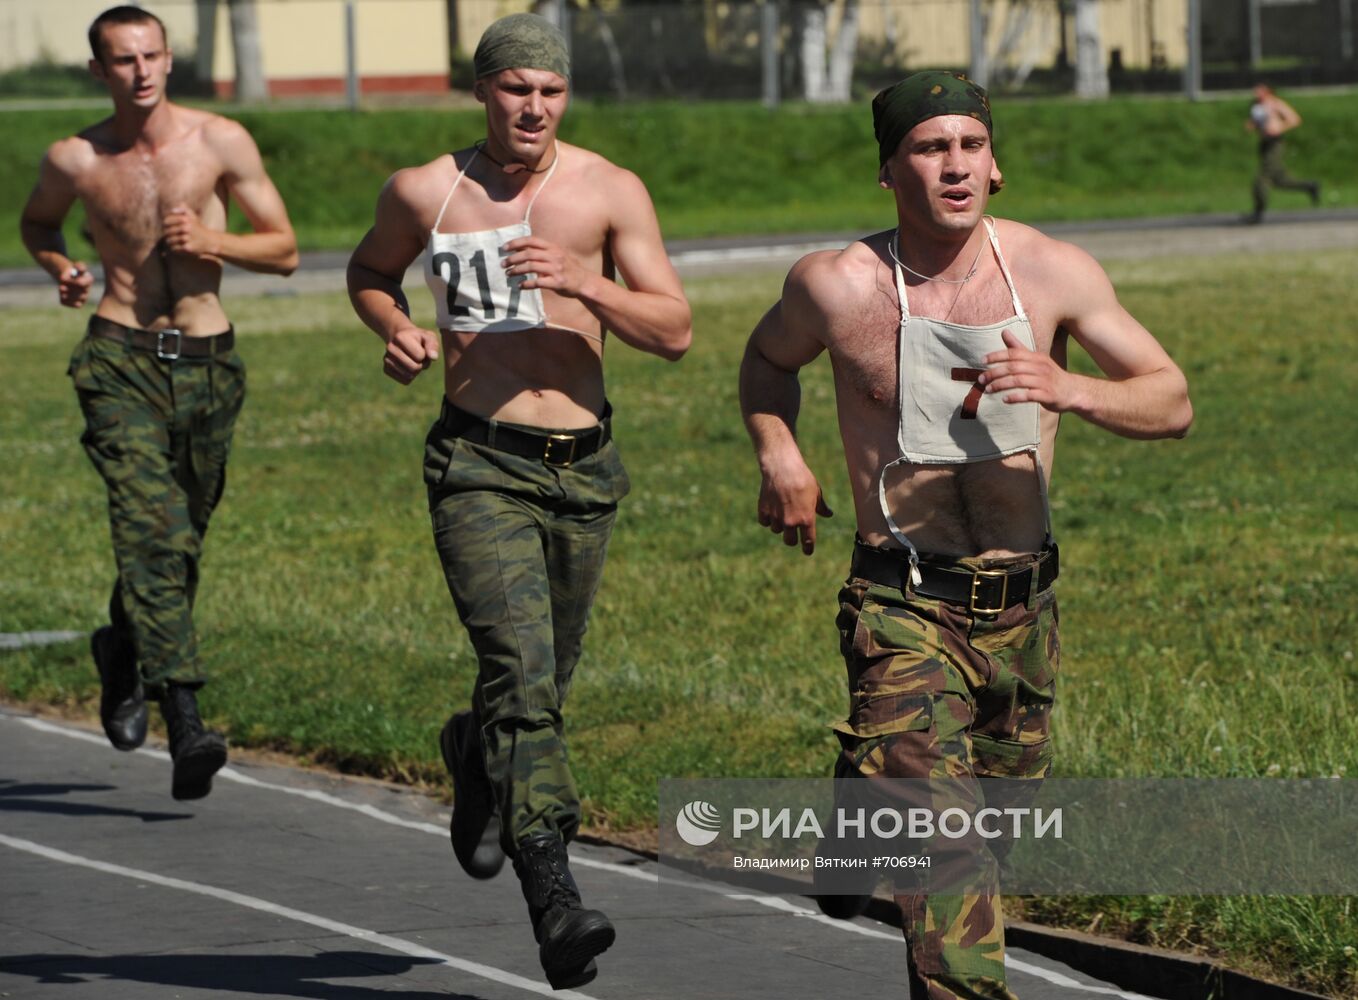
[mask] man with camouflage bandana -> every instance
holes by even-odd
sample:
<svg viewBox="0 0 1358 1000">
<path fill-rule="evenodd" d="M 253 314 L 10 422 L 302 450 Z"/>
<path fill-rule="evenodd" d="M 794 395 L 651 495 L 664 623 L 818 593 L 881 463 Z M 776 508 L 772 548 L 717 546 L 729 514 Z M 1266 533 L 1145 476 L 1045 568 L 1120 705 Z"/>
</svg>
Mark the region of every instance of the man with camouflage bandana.
<svg viewBox="0 0 1358 1000">
<path fill-rule="evenodd" d="M 1181 437 L 1193 420 L 1184 376 L 1153 337 L 1121 306 L 1103 270 L 1083 251 L 1014 222 L 985 217 L 987 200 L 1003 183 L 993 155 L 991 109 L 984 90 L 951 73 L 921 72 L 879 93 L 872 104 L 882 187 L 894 195 L 898 226 L 834 251 L 813 253 L 793 266 L 777 302 L 751 334 L 741 372 L 742 407 L 762 473 L 757 520 L 808 555 L 814 550 L 817 518 L 831 513 L 795 439 L 799 370 L 824 351 L 830 355 L 858 534 L 837 621 L 849 682 L 849 715 L 836 729 L 841 748 L 834 773 L 842 779 L 944 779 L 979 796 L 978 778 L 1001 777 L 1037 782 L 1051 768 L 1050 719 L 1059 660 L 1056 599 L 1057 553 L 1048 522 L 1047 486 L 1060 414 L 1069 412 L 1124 437 Z M 912 998 L 1007 998 L 999 895 L 982 888 L 935 895 L 900 889 Z M 1088 352 L 1106 377 L 1085 377 L 1066 370 L 1071 338 Z M 847 917 L 861 911 L 864 899 L 824 896 L 825 912 Z"/>
<path fill-rule="evenodd" d="M 568 105 L 570 65 L 564 37 L 536 14 L 515 14 L 497 20 L 482 35 L 474 55 L 475 95 L 486 107 L 486 137 L 472 146 L 394 174 L 379 198 L 375 223 L 350 259 L 349 291 L 357 313 L 384 340 L 384 372 L 405 385 L 442 356 L 444 400 L 426 439 L 424 474 L 436 545 L 450 592 L 477 655 L 479 668 L 469 711 L 456 712 L 443 727 L 439 747 L 455 784 L 450 836 L 458 863 L 472 878 L 493 878 L 509 855 L 527 901 L 542 967 L 554 989 L 584 985 L 598 973 L 595 957 L 612 945 L 615 930 L 601 911 L 584 909 L 568 863 L 567 845 L 577 832 L 581 809 L 566 751 L 563 712 L 619 503 L 628 491 L 628 479 L 612 436 L 612 412 L 604 393 L 603 356 L 606 337 L 671 361 L 683 356 L 691 340 L 691 315 L 678 277 L 667 256 L 649 195 L 639 178 L 590 151 L 558 141 L 557 130 Z M 412 323 L 400 278 L 418 257 L 436 302 L 438 332 Z"/>
<path fill-rule="evenodd" d="M 226 118 L 173 104 L 164 96 L 172 59 L 162 22 L 144 9 L 124 5 L 104 11 L 89 28 L 90 70 L 110 91 L 114 115 L 50 147 L 22 216 L 21 235 L 32 256 L 57 281 L 62 305 L 79 309 L 95 281 L 85 264 L 68 257 L 61 223 L 77 198 L 85 205 L 89 234 L 104 266 L 105 290 L 68 368 L 86 421 L 82 443 L 108 489 L 110 521 L 118 571 L 110 603 L 111 624 L 94 632 L 91 649 L 102 681 L 101 721 L 113 746 L 128 751 L 143 743 L 147 726 L 146 694 L 159 698 L 173 758 L 172 794 L 177 800 L 202 798 L 228 755 L 224 738 L 202 726 L 194 693 L 204 684 L 192 618 L 204 532 L 222 493 L 234 423 L 245 394 L 245 372 L 218 296 L 223 261 L 264 273 L 289 274 L 297 264 L 296 243 L 285 208 L 246 129 Z M 234 197 L 255 230 L 246 234 L 226 233 L 228 197 Z"/>
</svg>

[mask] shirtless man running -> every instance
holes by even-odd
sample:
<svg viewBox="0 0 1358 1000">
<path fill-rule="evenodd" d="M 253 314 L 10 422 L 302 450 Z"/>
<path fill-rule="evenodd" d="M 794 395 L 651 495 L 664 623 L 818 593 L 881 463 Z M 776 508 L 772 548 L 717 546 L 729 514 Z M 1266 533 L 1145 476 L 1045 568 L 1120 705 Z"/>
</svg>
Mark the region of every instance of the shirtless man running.
<svg viewBox="0 0 1358 1000">
<path fill-rule="evenodd" d="M 1259 135 L 1259 166 L 1252 187 L 1254 210 L 1245 219 L 1246 223 L 1255 224 L 1262 222 L 1267 206 L 1270 186 L 1285 190 L 1302 190 L 1308 193 L 1314 206 L 1320 203 L 1320 182 L 1313 180 L 1301 180 L 1291 176 L 1284 165 L 1284 135 L 1302 125 L 1301 116 L 1290 104 L 1274 92 L 1270 86 L 1261 82 L 1254 87 L 1253 98 L 1245 124 L 1246 129 Z"/>
<path fill-rule="evenodd" d="M 82 443 L 107 486 L 117 574 L 110 603 L 111 624 L 94 632 L 91 649 L 102 680 L 101 717 L 107 736 L 117 749 L 134 750 L 146 737 L 146 693 L 158 698 L 169 734 L 175 799 L 204 797 L 227 755 L 225 739 L 202 726 L 194 693 L 204 684 L 192 618 L 204 532 L 225 485 L 225 469 L 235 420 L 244 398 L 245 374 L 218 293 L 224 260 L 258 272 L 289 274 L 297 265 L 296 243 L 285 208 L 246 129 L 226 118 L 173 104 L 165 96 L 172 60 L 162 22 L 144 9 L 122 5 L 103 12 L 90 26 L 91 73 L 109 89 L 114 115 L 50 147 L 20 222 L 25 247 L 58 284 L 61 305 L 80 309 L 95 281 L 85 263 L 69 257 L 61 226 L 76 199 L 84 204 L 89 232 L 104 269 L 105 289 L 69 367 L 86 423 Z M 234 196 L 255 231 L 239 235 L 225 232 L 228 200 Z"/>
<path fill-rule="evenodd" d="M 1058 554 L 1050 532 L 1047 493 L 1059 417 L 1067 411 L 1126 438 L 1181 437 L 1193 419 L 1184 377 L 1153 336 L 1120 305 L 1105 273 L 1086 253 L 1021 224 L 985 217 L 988 196 L 1002 183 L 992 152 L 990 106 L 983 90 L 951 73 L 916 74 L 877 95 L 873 105 L 882 187 L 893 192 L 899 225 L 837 251 L 808 254 L 789 271 L 781 301 L 764 316 L 750 338 L 741 373 L 741 404 L 762 474 L 758 521 L 810 556 L 815 546 L 817 517 L 831 514 L 797 444 L 798 371 L 824 351 L 830 355 L 858 534 L 838 619 L 849 682 L 850 716 L 836 727 L 842 748 L 835 776 L 912 779 L 965 775 L 1040 779 L 1050 768 L 1049 723 L 1059 656 L 1054 590 Z M 943 896 L 901 893 L 913 996 L 1011 998 L 1005 983 L 999 895 Z M 1087 350 L 1106 378 L 1078 376 L 1065 368 L 1070 340 Z M 827 912 L 852 913 L 842 900 L 826 902 Z"/>
<path fill-rule="evenodd" d="M 566 757 L 561 710 L 580 650 L 616 509 L 629 484 L 614 444 L 601 364 L 606 336 L 669 360 L 677 360 L 691 343 L 690 310 L 663 245 L 649 194 L 637 176 L 584 149 L 561 142 L 555 136 L 568 101 L 569 65 L 563 36 L 543 18 L 524 13 L 503 18 L 486 30 L 474 55 L 476 97 L 486 108 L 486 137 L 473 146 L 392 175 L 379 197 L 374 225 L 355 251 L 349 269 L 349 291 L 358 316 L 385 341 L 384 372 L 405 385 L 442 356 L 445 400 L 426 441 L 424 472 L 436 543 L 450 591 L 480 662 L 470 710 L 452 715 L 440 736 L 441 751 L 455 782 L 451 837 L 458 861 L 473 878 L 492 878 L 508 853 L 523 885 L 544 971 L 555 989 L 582 985 L 596 976 L 594 957 L 612 944 L 615 929 L 600 911 L 584 910 L 567 864 L 566 846 L 580 823 L 580 805 Z M 420 257 L 437 308 L 439 333 L 413 324 L 399 281 L 409 265 Z"/>
</svg>

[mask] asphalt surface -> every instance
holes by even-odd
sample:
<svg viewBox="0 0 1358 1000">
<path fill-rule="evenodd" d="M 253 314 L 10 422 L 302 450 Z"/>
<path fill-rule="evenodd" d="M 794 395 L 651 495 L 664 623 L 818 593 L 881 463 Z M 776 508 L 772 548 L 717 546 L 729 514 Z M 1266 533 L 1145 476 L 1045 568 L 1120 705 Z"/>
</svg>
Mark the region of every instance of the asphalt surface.
<svg viewBox="0 0 1358 1000">
<path fill-rule="evenodd" d="M 169 760 L 161 748 L 117 753 L 99 733 L 0 709 L 0 997 L 123 1000 L 232 997 L 361 1000 L 383 996 L 504 1000 L 534 995 L 605 1000 L 816 1000 L 844 996 L 904 996 L 905 947 L 895 929 L 864 920 L 847 923 L 824 919 L 805 898 L 761 895 L 663 872 L 652 862 L 620 849 L 573 844 L 571 861 L 587 904 L 609 913 L 619 939 L 599 960 L 600 978 L 576 991 L 552 992 L 542 977 L 518 885 L 508 868 L 492 882 L 473 882 L 456 867 L 447 839 L 447 809 L 411 789 L 252 761 L 232 760 L 207 799 L 183 804 L 169 798 Z M 1025 1000 L 1137 997 L 1028 952 L 1009 951 L 1010 986 Z"/>
</svg>

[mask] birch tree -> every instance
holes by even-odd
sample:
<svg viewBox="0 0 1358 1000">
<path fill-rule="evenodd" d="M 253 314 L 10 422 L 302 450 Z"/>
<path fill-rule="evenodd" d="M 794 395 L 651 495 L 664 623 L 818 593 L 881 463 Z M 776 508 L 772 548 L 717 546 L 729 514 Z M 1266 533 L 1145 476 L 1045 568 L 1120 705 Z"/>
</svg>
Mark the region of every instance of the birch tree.
<svg viewBox="0 0 1358 1000">
<path fill-rule="evenodd" d="M 801 7 L 799 47 L 804 99 L 814 103 L 846 103 L 851 100 L 852 80 L 858 40 L 860 17 L 860 0 L 843 0 L 842 13 L 834 39 L 829 38 L 829 4 L 817 2 L 808 3 Z"/>
<path fill-rule="evenodd" d="M 268 92 L 264 72 L 256 0 L 228 0 L 235 67 L 235 100 L 246 102 L 257 102 L 268 101 Z"/>
</svg>

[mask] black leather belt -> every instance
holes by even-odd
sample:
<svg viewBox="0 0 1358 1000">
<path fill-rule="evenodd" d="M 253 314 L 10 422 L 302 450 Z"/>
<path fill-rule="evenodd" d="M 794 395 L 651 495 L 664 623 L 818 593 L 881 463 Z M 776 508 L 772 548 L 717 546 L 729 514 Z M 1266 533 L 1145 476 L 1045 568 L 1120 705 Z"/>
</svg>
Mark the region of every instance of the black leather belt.
<svg viewBox="0 0 1358 1000">
<path fill-rule="evenodd" d="M 549 466 L 564 468 L 595 453 L 611 440 L 611 405 L 606 403 L 598 425 L 577 430 L 539 430 L 487 420 L 457 407 L 444 398 L 439 423 L 450 434 L 468 441 L 521 457 L 539 460 Z"/>
<path fill-rule="evenodd" d="M 996 615 L 1013 606 L 1026 603 L 1032 584 L 1032 573 L 1037 572 L 1036 593 L 1043 593 L 1056 580 L 1059 570 L 1059 554 L 1054 543 L 1038 554 L 1036 563 L 1010 569 L 970 570 L 963 567 L 952 568 L 922 561 L 917 565 L 922 579 L 920 584 L 909 588 L 910 564 L 908 555 L 905 551 L 881 549 L 858 542 L 855 546 L 851 567 L 851 576 L 927 597 L 965 606 L 973 614 Z"/>
<path fill-rule="evenodd" d="M 222 333 L 209 336 L 185 336 L 180 330 L 172 328 L 156 331 L 133 328 L 94 314 L 89 320 L 88 331 L 90 335 L 118 341 L 136 349 L 153 353 L 162 360 L 176 360 L 180 358 L 207 358 L 231 351 L 234 346 L 234 331 L 230 328 Z"/>
</svg>

